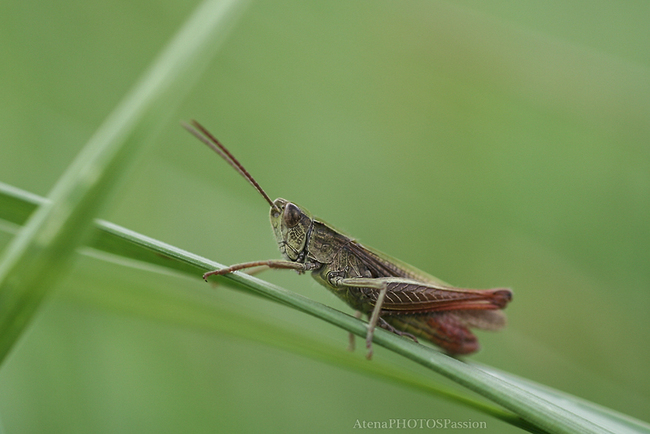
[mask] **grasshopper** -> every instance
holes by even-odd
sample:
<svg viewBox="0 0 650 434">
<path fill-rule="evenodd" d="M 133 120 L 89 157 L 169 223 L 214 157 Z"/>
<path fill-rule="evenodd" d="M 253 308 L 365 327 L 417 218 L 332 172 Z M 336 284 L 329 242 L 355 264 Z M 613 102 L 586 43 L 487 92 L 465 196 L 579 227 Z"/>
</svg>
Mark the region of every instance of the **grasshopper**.
<svg viewBox="0 0 650 434">
<path fill-rule="evenodd" d="M 186 129 L 218 154 L 252 185 L 270 205 L 270 220 L 275 237 L 284 260 L 268 260 L 243 263 L 205 273 L 202 277 L 207 281 L 208 276 L 223 275 L 236 271 L 258 267 L 295 270 L 300 274 L 310 271 L 314 279 L 356 310 L 357 319 L 363 314 L 369 317 L 366 339 L 367 359 L 372 357 L 372 343 L 374 331 L 377 326 L 412 339 L 423 338 L 440 347 L 450 355 L 471 354 L 479 349 L 478 340 L 469 328 L 497 330 L 505 325 L 505 315 L 501 310 L 512 300 L 512 290 L 505 288 L 478 290 L 453 287 L 405 263 L 368 247 L 345 235 L 330 225 L 315 217 L 305 208 L 282 198 L 273 201 L 233 155 L 210 133 L 195 120 L 190 124 L 182 124 Z M 354 344 L 354 337 L 350 335 L 351 349 Z"/>
</svg>

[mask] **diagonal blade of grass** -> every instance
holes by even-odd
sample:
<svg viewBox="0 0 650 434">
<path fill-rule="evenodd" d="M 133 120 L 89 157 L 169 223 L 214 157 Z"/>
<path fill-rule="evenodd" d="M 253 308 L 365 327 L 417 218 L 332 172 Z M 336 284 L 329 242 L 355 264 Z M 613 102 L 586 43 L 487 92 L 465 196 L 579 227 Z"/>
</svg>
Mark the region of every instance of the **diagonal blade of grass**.
<svg viewBox="0 0 650 434">
<path fill-rule="evenodd" d="M 88 290 L 72 296 L 82 300 L 100 305 L 104 308 L 112 306 L 116 309 L 123 310 L 160 320 L 170 321 L 254 340 L 335 365 L 402 384 L 429 394 L 444 397 L 492 416 L 531 432 L 543 432 L 511 413 L 440 385 L 436 382 L 427 378 L 416 377 L 391 365 L 377 361 L 370 364 L 348 352 L 341 353 L 340 348 L 330 348 L 327 344 L 315 340 L 310 336 L 279 328 L 275 325 L 243 313 L 235 314 L 203 299 L 199 295 L 193 296 L 185 292 L 163 293 L 157 288 L 149 296 L 158 298 L 158 309 L 152 310 L 150 301 L 142 303 L 143 297 L 133 295 L 131 291 L 119 287 L 109 296 L 102 292 Z M 164 256 L 163 252 L 173 253 L 175 249 L 104 221 L 96 221 L 96 230 L 91 242 L 93 248 L 120 258 L 136 259 L 139 263 L 144 262 L 199 276 L 201 268 L 181 261 L 172 261 L 169 256 Z M 22 225 L 36 208 L 48 200 L 0 182 L 0 218 L 16 225 Z M 261 334 L 257 331 L 264 330 L 268 333 Z M 114 300 L 120 298 L 119 303 Z"/>
<path fill-rule="evenodd" d="M 537 383 L 528 380 L 509 373 L 500 371 L 492 367 L 476 364 L 478 368 L 504 380 L 517 383 L 534 393 L 552 402 L 562 402 L 564 408 L 569 409 L 573 413 L 580 415 L 586 419 L 593 421 L 615 433 L 650 433 L 650 426 L 646 423 L 582 399 Z"/>
<path fill-rule="evenodd" d="M 649 433 L 650 429 L 647 424 L 558 391 L 485 367 L 472 366 L 381 331 L 378 343 L 391 347 L 404 345 L 396 351 L 434 370 L 503 405 L 531 422 L 539 431 L 558 432 L 594 432 Z M 191 273 L 195 270 L 207 270 L 220 265 L 200 257 L 109 223 L 98 220 L 96 233 L 91 245 L 99 250 L 180 271 Z M 342 328 L 364 335 L 365 327 L 363 323 L 351 317 L 287 291 L 246 275 L 233 276 L 229 277 L 238 288 L 249 288 L 272 299 L 322 318 L 329 317 L 328 321 Z M 29 211 L 29 202 L 32 207 L 44 200 L 33 195 L 0 184 L 0 218 L 7 218 L 18 225 Z M 320 352 L 309 355 L 320 360 L 328 360 Z M 358 367 L 371 373 L 376 365 L 363 363 L 369 368 Z M 409 386 L 409 380 L 400 379 L 398 375 L 391 378 Z M 532 431 L 530 425 L 509 421 Z M 508 399 L 508 392 L 516 391 L 512 399 Z M 531 415 L 529 409 L 536 406 L 538 410 Z M 288 349 L 299 352 L 295 346 L 287 345 Z M 10 218 L 19 214 L 16 210 L 22 210 L 22 217 Z M 498 417 L 498 412 L 483 410 Z M 257 334 L 253 332 L 249 338 L 256 339 Z M 285 347 L 275 342 L 265 342 L 274 345 Z M 509 420 L 504 414 L 502 420 Z M 3 209 L 5 205 L 13 209 Z"/>
<path fill-rule="evenodd" d="M 46 292 L 64 268 L 73 250 L 82 240 L 91 226 L 93 217 L 110 192 L 114 184 L 143 145 L 151 140 L 207 64 L 210 54 L 214 53 L 245 2 L 234 0 L 209 0 L 201 4 L 150 68 L 99 128 L 53 188 L 46 202 L 42 203 L 5 251 L 0 260 L 0 361 L 4 359 L 33 316 Z"/>
<path fill-rule="evenodd" d="M 67 290 L 58 295 L 77 303 L 85 303 L 102 310 L 110 309 L 121 314 L 128 314 L 220 335 L 232 336 L 283 350 L 340 368 L 363 374 L 370 377 L 394 383 L 462 405 L 534 433 L 544 432 L 508 411 L 465 392 L 443 385 L 431 376 L 418 375 L 400 366 L 378 359 L 370 363 L 356 353 L 347 351 L 343 345 L 335 345 L 298 328 L 290 328 L 278 324 L 275 318 L 261 316 L 240 305 L 230 303 L 209 290 L 205 291 L 180 290 L 162 286 L 141 287 L 136 291 L 127 285 L 117 285 L 109 292 L 86 284 L 81 291 Z M 89 248 L 83 248 L 80 253 L 100 260 L 115 261 L 119 264 L 142 269 L 142 264 L 134 260 L 127 264 L 122 258 Z M 199 280 L 200 272 L 193 275 Z"/>
</svg>

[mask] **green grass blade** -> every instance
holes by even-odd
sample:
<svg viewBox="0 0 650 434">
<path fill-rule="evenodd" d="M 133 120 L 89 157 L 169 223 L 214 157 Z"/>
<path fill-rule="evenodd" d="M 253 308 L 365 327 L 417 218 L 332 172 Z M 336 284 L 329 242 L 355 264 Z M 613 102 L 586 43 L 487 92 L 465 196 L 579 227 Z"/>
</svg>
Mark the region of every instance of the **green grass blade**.
<svg viewBox="0 0 650 434">
<path fill-rule="evenodd" d="M 564 408 L 615 433 L 650 433 L 650 426 L 646 423 L 577 397 L 551 388 L 497 369 L 487 366 L 475 364 L 478 368 L 512 383 L 518 384 L 522 387 L 551 402 L 561 403 Z"/>
<path fill-rule="evenodd" d="M 38 207 L 46 202 L 46 199 L 4 183 L 0 182 L 0 218 L 6 221 L 20 226 L 24 225 L 29 217 Z"/>
<path fill-rule="evenodd" d="M 167 307 L 154 313 L 144 305 L 139 310 L 137 300 L 128 300 L 120 305 L 144 315 L 158 315 L 183 321 L 194 321 L 193 325 L 206 328 L 215 327 L 227 328 L 229 332 L 252 339 L 262 339 L 265 344 L 272 345 L 372 375 L 390 379 L 410 387 L 418 387 L 431 393 L 445 396 L 533 432 L 592 432 L 649 433 L 650 428 L 647 424 L 572 396 L 491 368 L 459 361 L 381 330 L 377 334 L 375 342 L 393 350 L 455 381 L 501 405 L 526 421 L 515 418 L 510 413 L 450 391 L 391 367 L 385 367 L 376 361 L 368 363 L 350 354 L 341 355 L 340 349 L 331 348 L 306 336 L 261 322 L 256 318 L 234 315 L 218 308 L 211 297 L 197 294 L 195 298 L 185 293 L 162 293 L 153 289 L 147 300 L 154 298 Z M 121 257 L 196 275 L 202 270 L 212 269 L 221 265 L 105 221 L 97 221 L 95 234 L 90 243 L 95 249 Z M 313 315 L 361 336 L 365 335 L 365 324 L 350 316 L 268 283 L 244 274 L 223 277 L 235 285 Z M 0 184 L 0 218 L 8 218 L 20 214 L 17 210 L 25 208 L 24 214 L 29 214 L 29 202 L 33 206 L 45 200 Z M 274 333 L 261 336 L 254 330 L 277 328 Z M 109 303 L 105 295 L 96 294 L 99 303 Z M 193 313 L 186 315 L 179 314 L 178 309 L 189 309 Z M 132 296 L 124 290 L 124 298 Z M 11 223 L 22 224 L 19 218 Z M 198 315 L 199 310 L 206 316 Z"/>
<path fill-rule="evenodd" d="M 534 433 L 545 432 L 501 407 L 443 385 L 431 377 L 416 375 L 402 367 L 377 359 L 370 363 L 360 354 L 347 351 L 344 344 L 334 345 L 296 328 L 290 329 L 277 324 L 274 319 L 259 316 L 239 306 L 234 306 L 203 292 L 162 289 L 151 287 L 135 292 L 127 286 L 117 286 L 109 292 L 88 287 L 81 292 L 64 294 L 73 302 L 82 302 L 103 310 L 110 310 L 200 330 L 209 333 L 232 336 L 280 349 L 368 376 L 393 383 L 451 401 Z M 103 254 L 85 248 L 84 252 L 101 259 Z M 194 272 L 195 277 L 200 280 L 200 273 Z"/>
<path fill-rule="evenodd" d="M 47 201 L 41 204 L 4 252 L 0 260 L 0 361 L 4 359 L 33 316 L 45 294 L 65 267 L 72 252 L 90 229 L 93 217 L 140 148 L 148 142 L 169 117 L 205 66 L 237 16 L 244 2 L 232 0 L 210 1 L 201 4 L 154 63 L 100 127 L 52 189 Z"/>
</svg>

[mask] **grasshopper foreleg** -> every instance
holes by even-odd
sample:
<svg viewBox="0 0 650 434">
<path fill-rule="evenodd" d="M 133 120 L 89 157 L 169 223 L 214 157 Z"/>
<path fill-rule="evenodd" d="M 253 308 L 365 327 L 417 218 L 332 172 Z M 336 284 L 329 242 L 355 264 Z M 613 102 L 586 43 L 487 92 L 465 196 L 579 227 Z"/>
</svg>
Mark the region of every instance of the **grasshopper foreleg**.
<svg viewBox="0 0 650 434">
<path fill-rule="evenodd" d="M 207 281 L 207 278 L 214 275 L 225 275 L 239 270 L 263 266 L 278 269 L 294 269 L 301 273 L 310 270 L 310 268 L 307 264 L 289 261 L 277 260 L 267 260 L 265 261 L 258 261 L 236 264 L 229 267 L 208 272 L 203 275 L 203 279 Z"/>
</svg>

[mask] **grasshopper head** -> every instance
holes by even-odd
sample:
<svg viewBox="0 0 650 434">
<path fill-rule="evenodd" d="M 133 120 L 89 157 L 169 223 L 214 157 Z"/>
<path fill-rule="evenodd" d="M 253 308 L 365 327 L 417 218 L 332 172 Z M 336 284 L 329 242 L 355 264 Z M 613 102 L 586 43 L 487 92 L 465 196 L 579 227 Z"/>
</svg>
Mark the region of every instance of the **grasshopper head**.
<svg viewBox="0 0 650 434">
<path fill-rule="evenodd" d="M 305 256 L 305 249 L 309 232 L 311 231 L 312 223 L 312 216 L 307 210 L 279 197 L 274 201 L 270 211 L 270 221 L 280 250 L 283 256 L 288 260 L 302 262 Z"/>
</svg>

